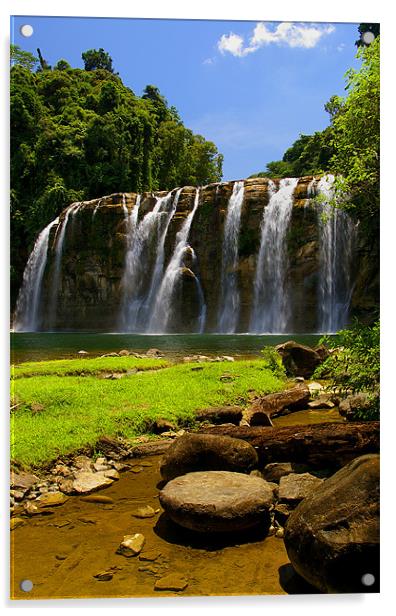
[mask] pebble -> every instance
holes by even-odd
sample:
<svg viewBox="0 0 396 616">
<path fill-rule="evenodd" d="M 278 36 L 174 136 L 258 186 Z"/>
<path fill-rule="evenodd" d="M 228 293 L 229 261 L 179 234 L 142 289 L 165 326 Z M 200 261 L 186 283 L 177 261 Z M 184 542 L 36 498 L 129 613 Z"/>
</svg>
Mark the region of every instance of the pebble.
<svg viewBox="0 0 396 616">
<path fill-rule="evenodd" d="M 140 518 L 150 518 L 155 516 L 156 515 L 156 511 L 149 505 L 145 505 L 136 509 L 132 514 L 133 517 Z"/>
<path fill-rule="evenodd" d="M 144 545 L 145 541 L 145 536 L 139 533 L 132 535 L 128 535 L 124 536 L 123 540 L 118 548 L 116 553 L 122 555 L 126 557 L 130 557 L 138 555 L 141 551 Z"/>
<path fill-rule="evenodd" d="M 114 500 L 110 497 L 104 495 L 98 494 L 94 494 L 90 495 L 81 497 L 81 501 L 86 502 L 94 503 L 107 504 L 113 504 Z"/>
<path fill-rule="evenodd" d="M 154 590 L 163 590 L 176 591 L 176 592 L 184 590 L 188 586 L 188 582 L 186 578 L 179 574 L 173 573 L 161 578 L 156 581 L 154 586 Z"/>
<path fill-rule="evenodd" d="M 108 571 L 102 571 L 104 572 L 100 572 L 93 576 L 93 577 L 99 581 L 110 581 L 113 577 L 113 573 L 112 573 Z"/>
<path fill-rule="evenodd" d="M 161 556 L 161 552 L 155 551 L 154 550 L 150 551 L 144 552 L 139 555 L 139 560 L 142 561 L 148 561 L 152 562 L 156 560 Z"/>
</svg>

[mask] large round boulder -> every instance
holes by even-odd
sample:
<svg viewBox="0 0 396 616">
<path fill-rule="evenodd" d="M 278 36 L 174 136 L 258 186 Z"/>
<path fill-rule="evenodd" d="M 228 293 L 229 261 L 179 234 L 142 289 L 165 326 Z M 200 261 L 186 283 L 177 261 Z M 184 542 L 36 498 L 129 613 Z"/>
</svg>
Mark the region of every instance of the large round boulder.
<svg viewBox="0 0 396 616">
<path fill-rule="evenodd" d="M 328 593 L 378 591 L 379 587 L 379 454 L 368 454 L 355 459 L 325 481 L 303 500 L 289 517 L 286 527 L 284 539 L 287 552 L 294 569 L 311 584 L 323 591 Z M 366 574 L 374 575 L 375 583 L 371 586 L 365 586 L 362 580 Z"/>
<path fill-rule="evenodd" d="M 232 532 L 246 530 L 261 524 L 263 528 L 268 528 L 270 524 L 270 517 L 269 510 L 273 502 L 273 492 L 271 486 L 261 478 L 244 474 L 225 471 L 192 472 L 172 480 L 161 490 L 159 497 L 162 506 L 172 520 L 183 527 L 200 532 Z"/>
<path fill-rule="evenodd" d="M 253 446 L 242 440 L 227 436 L 200 434 L 187 434 L 178 438 L 169 448 L 163 458 L 161 466 L 161 475 L 167 481 L 190 472 L 212 470 L 224 470 L 234 472 L 247 473 L 258 465 L 258 456 Z"/>
<path fill-rule="evenodd" d="M 328 355 L 328 353 L 324 347 L 317 347 L 315 350 L 309 347 L 298 343 L 294 341 L 288 341 L 275 347 L 278 352 L 282 357 L 282 361 L 288 375 L 299 376 L 306 378 L 310 378 L 317 367 L 325 360 Z"/>
</svg>

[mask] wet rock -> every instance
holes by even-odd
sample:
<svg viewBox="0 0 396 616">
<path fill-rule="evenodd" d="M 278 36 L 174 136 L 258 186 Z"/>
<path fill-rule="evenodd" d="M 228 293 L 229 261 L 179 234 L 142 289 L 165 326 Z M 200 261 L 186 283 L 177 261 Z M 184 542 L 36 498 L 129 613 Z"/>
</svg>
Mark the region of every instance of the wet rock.
<svg viewBox="0 0 396 616">
<path fill-rule="evenodd" d="M 175 431 L 177 427 L 173 423 L 166 419 L 160 418 L 156 420 L 155 420 L 152 426 L 151 431 L 155 434 L 161 434 L 165 432 L 171 431 Z"/>
<path fill-rule="evenodd" d="M 282 527 L 284 527 L 289 517 L 293 510 L 293 507 L 290 507 L 288 504 L 284 503 L 277 503 L 275 506 L 274 511 L 275 521 L 279 523 Z"/>
<path fill-rule="evenodd" d="M 59 491 L 57 492 L 48 492 L 45 494 L 43 494 L 36 499 L 36 503 L 38 503 L 40 507 L 46 507 L 59 506 L 64 504 L 68 500 L 68 496 Z"/>
<path fill-rule="evenodd" d="M 242 407 L 236 406 L 224 406 L 222 407 L 213 407 L 205 409 L 200 410 L 196 412 L 196 417 L 197 421 L 207 421 L 213 424 L 219 424 L 230 423 L 238 426 L 242 418 L 243 411 Z"/>
<path fill-rule="evenodd" d="M 309 383 L 308 384 L 308 388 L 312 396 L 313 395 L 318 394 L 318 393 L 323 391 L 324 387 L 319 383 L 314 381 Z"/>
<path fill-rule="evenodd" d="M 73 466 L 80 470 L 89 471 L 92 469 L 93 464 L 93 460 L 90 458 L 84 455 L 80 455 L 73 459 Z"/>
<path fill-rule="evenodd" d="M 263 474 L 264 479 L 270 482 L 274 482 L 278 483 L 282 477 L 288 475 L 292 473 L 303 473 L 309 470 L 308 465 L 286 462 L 279 462 L 277 463 L 272 463 L 268 464 L 264 467 Z"/>
<path fill-rule="evenodd" d="M 287 373 L 292 376 L 302 376 L 305 378 L 310 378 L 315 370 L 324 360 L 328 356 L 328 352 L 322 347 L 318 350 L 300 344 L 294 341 L 289 341 L 275 347 L 278 352 L 282 357 L 282 361 Z"/>
<path fill-rule="evenodd" d="M 161 490 L 159 497 L 161 505 L 172 520 L 183 527 L 200 532 L 235 532 L 251 528 L 259 524 L 269 526 L 270 519 L 269 510 L 273 502 L 273 493 L 271 487 L 262 479 L 238 473 L 223 471 L 210 471 L 208 472 L 193 472 L 172 480 Z"/>
<path fill-rule="evenodd" d="M 120 476 L 117 470 L 113 469 L 109 469 L 109 470 L 104 471 L 104 476 L 113 480 L 119 480 Z"/>
<path fill-rule="evenodd" d="M 162 356 L 160 349 L 152 348 L 146 352 L 146 357 L 157 358 Z"/>
<path fill-rule="evenodd" d="M 14 500 L 18 502 L 22 500 L 24 498 L 26 491 L 18 490 L 10 490 L 10 495 Z"/>
<path fill-rule="evenodd" d="M 65 494 L 70 495 L 74 493 L 73 480 L 74 479 L 70 478 L 58 477 L 57 482 L 59 490 Z"/>
<path fill-rule="evenodd" d="M 288 501 L 297 502 L 302 500 L 305 498 L 320 486 L 324 480 L 307 473 L 298 474 L 292 473 L 281 478 L 279 485 L 279 501 Z"/>
<path fill-rule="evenodd" d="M 28 490 L 38 482 L 39 482 L 39 478 L 35 475 L 30 473 L 22 472 L 18 473 L 14 472 L 11 472 L 10 484 L 11 488 L 21 489 Z"/>
<path fill-rule="evenodd" d="M 285 544 L 288 555 L 295 570 L 307 581 L 322 591 L 332 593 L 365 592 L 379 592 L 379 455 L 371 454 L 354 459 L 322 484 L 301 502 L 290 516 L 285 531 Z M 375 585 L 366 588 L 362 583 L 362 576 L 368 573 L 375 575 Z"/>
<path fill-rule="evenodd" d="M 128 350 L 124 349 L 120 351 L 119 351 L 118 355 L 121 357 L 125 356 L 129 356 L 130 354 L 130 352 Z"/>
<path fill-rule="evenodd" d="M 80 471 L 75 474 L 75 478 L 73 482 L 73 488 L 76 493 L 80 494 L 84 494 L 99 490 L 112 484 L 113 480 L 106 476 L 101 472 L 93 473 L 85 471 Z"/>
<path fill-rule="evenodd" d="M 230 356 L 227 356 L 225 355 L 221 357 L 222 360 L 230 362 L 234 362 L 235 361 L 234 357 Z"/>
<path fill-rule="evenodd" d="M 88 355 L 88 352 L 84 350 L 81 350 L 77 352 L 79 353 L 77 354 L 82 355 Z"/>
<path fill-rule="evenodd" d="M 10 529 L 11 531 L 25 524 L 25 521 L 22 519 L 24 518 L 16 517 L 12 517 L 10 521 Z"/>
<path fill-rule="evenodd" d="M 224 470 L 236 472 L 248 472 L 257 466 L 258 460 L 257 454 L 254 448 L 244 441 L 230 437 L 204 434 L 185 434 L 174 442 L 164 455 L 160 470 L 162 476 L 166 481 L 193 471 L 214 470 Z"/>
<path fill-rule="evenodd" d="M 144 469 L 144 467 L 143 466 L 135 465 L 130 468 L 130 470 L 131 472 L 137 474 L 143 471 Z"/>
<path fill-rule="evenodd" d="M 140 553 L 139 558 L 140 561 L 145 561 L 152 562 L 156 560 L 161 556 L 161 552 L 153 550 L 149 551 L 147 551 Z"/>
<path fill-rule="evenodd" d="M 39 515 L 40 514 L 45 515 L 49 515 L 53 514 L 53 511 L 49 509 L 43 508 L 42 508 L 31 501 L 26 501 L 23 505 L 23 510 L 26 515 L 31 516 Z"/>
<path fill-rule="evenodd" d="M 309 402 L 307 406 L 311 409 L 315 410 L 316 409 L 330 409 L 334 408 L 335 405 L 330 398 L 330 396 L 326 395 L 320 395 L 320 396 Z"/>
<path fill-rule="evenodd" d="M 155 582 L 154 589 L 156 590 L 173 591 L 177 592 L 182 591 L 188 586 L 188 581 L 185 577 L 177 573 L 173 573 L 159 579 Z"/>
<path fill-rule="evenodd" d="M 93 576 L 96 580 L 101 581 L 108 581 L 112 580 L 113 576 L 113 573 L 109 571 L 101 571 Z"/>
<path fill-rule="evenodd" d="M 369 394 L 360 393 L 358 394 L 350 395 L 340 402 L 339 407 L 339 411 L 340 415 L 344 417 L 349 421 L 354 421 L 356 418 L 356 414 L 362 411 L 369 409 L 372 405 L 372 401 L 368 395 Z"/>
<path fill-rule="evenodd" d="M 114 500 L 110 497 L 105 495 L 99 494 L 90 494 L 92 495 L 83 496 L 81 499 L 82 502 L 96 503 L 103 504 L 114 504 Z"/>
<path fill-rule="evenodd" d="M 51 470 L 51 474 L 66 477 L 73 475 L 71 469 L 67 466 L 63 464 L 58 464 Z"/>
<path fill-rule="evenodd" d="M 133 513 L 132 511 L 132 516 L 137 518 L 141 518 L 141 519 L 154 517 L 156 515 L 156 511 L 149 505 L 145 505 L 136 509 Z"/>
<path fill-rule="evenodd" d="M 273 423 L 268 413 L 262 410 L 257 408 L 258 409 L 252 409 L 244 411 L 243 418 L 248 426 L 266 426 L 273 427 Z"/>
<path fill-rule="evenodd" d="M 145 543 L 145 538 L 141 533 L 137 533 L 133 535 L 126 535 L 118 548 L 116 553 L 122 555 L 126 557 L 130 557 L 137 556 L 141 551 Z"/>
</svg>

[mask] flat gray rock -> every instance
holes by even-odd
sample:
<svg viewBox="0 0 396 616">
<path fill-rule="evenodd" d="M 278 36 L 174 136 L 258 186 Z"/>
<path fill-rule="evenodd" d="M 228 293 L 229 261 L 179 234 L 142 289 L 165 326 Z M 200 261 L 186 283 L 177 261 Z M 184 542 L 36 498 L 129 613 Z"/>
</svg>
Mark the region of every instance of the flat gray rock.
<svg viewBox="0 0 396 616">
<path fill-rule="evenodd" d="M 324 480 L 307 473 L 298 474 L 292 473 L 285 476 L 281 477 L 279 485 L 279 501 L 287 502 L 292 501 L 297 502 L 302 500 L 312 493 L 317 488 L 322 484 Z"/>
<path fill-rule="evenodd" d="M 269 527 L 270 518 L 269 511 L 274 499 L 272 490 L 266 481 L 261 478 L 227 471 L 192 472 L 172 480 L 161 491 L 159 497 L 162 506 L 172 520 L 183 527 L 200 532 L 233 532 L 248 529 L 260 524 L 264 527 Z"/>
</svg>

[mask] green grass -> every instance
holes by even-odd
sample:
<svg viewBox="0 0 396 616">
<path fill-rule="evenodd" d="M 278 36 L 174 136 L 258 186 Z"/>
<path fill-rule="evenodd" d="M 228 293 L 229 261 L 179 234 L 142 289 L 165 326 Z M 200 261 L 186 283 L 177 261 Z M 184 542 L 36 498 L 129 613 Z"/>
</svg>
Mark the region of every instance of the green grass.
<svg viewBox="0 0 396 616">
<path fill-rule="evenodd" d="M 267 393 L 282 389 L 285 383 L 273 375 L 260 360 L 229 363 L 180 364 L 159 370 L 141 372 L 112 381 L 89 376 L 39 376 L 21 377 L 13 381 L 14 401 L 20 404 L 12 413 L 11 424 L 11 458 L 27 466 L 40 466 L 59 456 L 87 445 L 94 445 L 100 436 L 104 435 L 130 438 L 147 431 L 149 424 L 157 418 L 165 418 L 181 425 L 194 422 L 194 411 L 207 407 L 226 404 L 247 404 L 252 393 Z M 43 408 L 35 412 L 30 408 L 33 403 L 40 404 Z M 229 375 L 228 381 L 220 380 L 224 374 Z M 199 366 L 198 372 L 192 369 Z"/>
<path fill-rule="evenodd" d="M 95 375 L 107 372 L 126 372 L 133 369 L 144 370 L 149 370 L 163 368 L 168 366 L 169 362 L 163 359 L 147 358 L 136 358 L 132 356 L 124 357 L 105 357 L 57 360 L 34 362 L 26 362 L 13 366 L 12 371 L 13 378 L 38 376 L 42 375 L 72 376 L 77 375 Z"/>
</svg>

